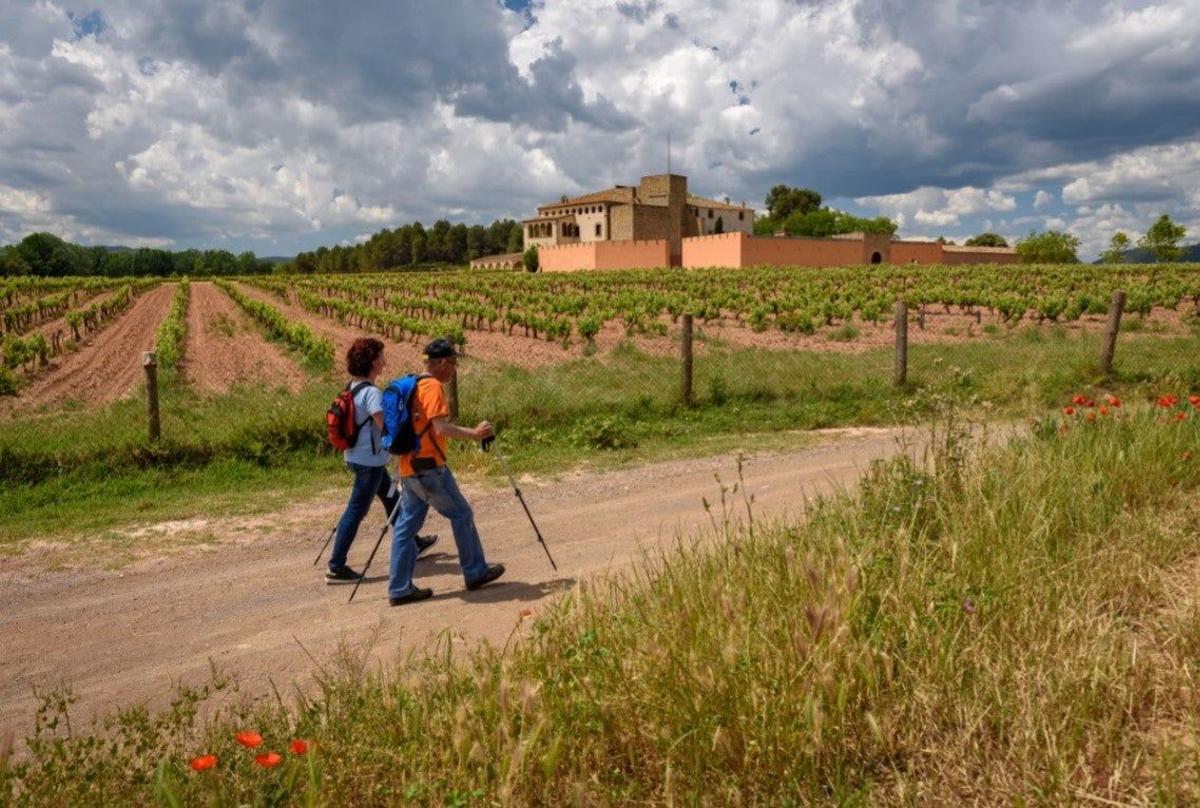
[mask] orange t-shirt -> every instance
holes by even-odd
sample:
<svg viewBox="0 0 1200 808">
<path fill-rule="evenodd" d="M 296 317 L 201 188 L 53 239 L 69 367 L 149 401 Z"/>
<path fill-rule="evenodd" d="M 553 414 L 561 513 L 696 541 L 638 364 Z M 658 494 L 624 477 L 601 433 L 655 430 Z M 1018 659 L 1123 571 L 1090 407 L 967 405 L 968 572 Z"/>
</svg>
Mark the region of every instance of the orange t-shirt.
<svg viewBox="0 0 1200 808">
<path fill-rule="evenodd" d="M 435 378 L 428 377 L 418 381 L 413 401 L 412 425 L 415 433 L 419 438 L 420 448 L 417 452 L 400 456 L 400 475 L 406 477 L 415 475 L 412 464 L 413 458 L 428 458 L 434 460 L 438 466 L 444 465 L 447 452 L 447 442 L 431 423 L 433 419 L 450 416 L 449 409 L 442 384 Z"/>
</svg>

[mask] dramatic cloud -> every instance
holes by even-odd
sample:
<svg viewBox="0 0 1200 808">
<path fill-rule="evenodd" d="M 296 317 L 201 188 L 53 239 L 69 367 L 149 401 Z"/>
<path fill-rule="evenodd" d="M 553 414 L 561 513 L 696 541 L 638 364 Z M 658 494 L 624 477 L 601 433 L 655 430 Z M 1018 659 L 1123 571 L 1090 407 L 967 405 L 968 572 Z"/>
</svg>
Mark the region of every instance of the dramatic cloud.
<svg viewBox="0 0 1200 808">
<path fill-rule="evenodd" d="M 374 0 L 340 5 L 314 0 L 111 0 L 94 8 L 53 0 L 0 1 L 0 242 L 43 228 L 85 241 L 225 246 L 280 253 L 353 239 L 380 227 L 418 218 L 478 221 L 528 214 L 538 202 L 664 170 L 670 135 L 672 166 L 699 192 L 760 204 L 767 188 L 778 181 L 818 188 L 828 200 L 857 211 L 895 215 L 909 235 L 967 235 L 990 227 L 1014 236 L 1060 223 L 1078 233 L 1090 250 L 1115 226 L 1141 231 L 1160 211 L 1197 224 L 1200 104 L 1200 0 L 1104 2 L 884 0 L 714 0 L 704 3 L 664 0 L 416 3 Z"/>
</svg>

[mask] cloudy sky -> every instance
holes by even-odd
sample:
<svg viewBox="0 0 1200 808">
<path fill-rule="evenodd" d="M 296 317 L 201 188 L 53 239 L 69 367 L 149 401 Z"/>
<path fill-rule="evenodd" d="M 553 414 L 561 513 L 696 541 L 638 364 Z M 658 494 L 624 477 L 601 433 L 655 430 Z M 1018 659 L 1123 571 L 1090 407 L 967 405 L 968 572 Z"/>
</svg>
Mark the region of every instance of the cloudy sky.
<svg viewBox="0 0 1200 808">
<path fill-rule="evenodd" d="M 319 0 L 130 0 L 76 4 L 67 0 L 0 0 L 0 243 L 42 228 L 84 243 L 222 247 L 276 255 L 347 241 L 411 219 L 480 222 L 531 215 L 537 203 L 664 171 L 669 133 L 674 171 L 687 174 L 692 191 L 761 205 L 766 189 L 779 182 L 815 188 L 839 208 L 897 218 L 906 237 L 959 237 L 991 228 L 1011 237 L 1051 227 L 1075 232 L 1089 257 L 1119 228 L 1137 235 L 1162 211 L 1189 227 L 1188 242 L 1200 237 L 1200 0 L 1141 2 L 998 0 L 476 0 L 323 2 Z"/>
</svg>

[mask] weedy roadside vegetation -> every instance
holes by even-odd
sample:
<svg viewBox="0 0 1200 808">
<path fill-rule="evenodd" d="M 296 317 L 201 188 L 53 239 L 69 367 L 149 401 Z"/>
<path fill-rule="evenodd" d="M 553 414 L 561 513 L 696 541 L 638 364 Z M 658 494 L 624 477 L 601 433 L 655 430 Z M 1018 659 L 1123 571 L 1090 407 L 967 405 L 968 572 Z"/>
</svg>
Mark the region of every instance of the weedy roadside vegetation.
<svg viewBox="0 0 1200 808">
<path fill-rule="evenodd" d="M 204 723 L 196 719 L 206 691 L 187 691 L 162 715 L 129 709 L 96 729 L 68 725 L 69 693 L 48 693 L 27 753 L 0 763 L 0 799 L 19 804 L 115 804 L 158 800 L 170 804 L 613 804 L 1010 803 L 1151 802 L 1194 805 L 1200 798 L 1200 751 L 1195 743 L 1200 604 L 1194 593 L 1200 501 L 1200 398 L 1163 394 L 1152 407 L 1092 400 L 1083 394 L 1075 412 L 1044 417 L 1022 434 L 990 441 L 951 409 L 940 411 L 928 452 L 873 465 L 857 490 L 810 503 L 804 522 L 755 520 L 750 493 L 728 484 L 711 506 L 715 536 L 682 540 L 677 551 L 646 558 L 635 571 L 573 589 L 503 648 L 484 647 L 456 656 L 450 643 L 381 672 L 348 650 L 319 674 L 319 691 L 289 703 L 222 710 Z M 238 746 L 260 734 L 269 768 Z M 285 753 L 294 739 L 304 739 L 304 755 Z"/>
</svg>

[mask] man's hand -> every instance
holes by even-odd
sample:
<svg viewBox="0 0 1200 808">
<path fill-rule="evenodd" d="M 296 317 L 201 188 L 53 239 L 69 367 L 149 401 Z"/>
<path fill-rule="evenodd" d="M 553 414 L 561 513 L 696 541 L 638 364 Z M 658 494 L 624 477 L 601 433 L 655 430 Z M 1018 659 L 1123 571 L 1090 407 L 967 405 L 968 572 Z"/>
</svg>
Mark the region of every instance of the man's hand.
<svg viewBox="0 0 1200 808">
<path fill-rule="evenodd" d="M 480 422 L 476 427 L 474 431 L 476 440 L 484 440 L 493 436 L 494 436 L 494 428 L 492 424 L 486 420 Z"/>
</svg>

